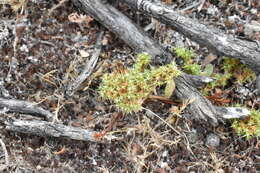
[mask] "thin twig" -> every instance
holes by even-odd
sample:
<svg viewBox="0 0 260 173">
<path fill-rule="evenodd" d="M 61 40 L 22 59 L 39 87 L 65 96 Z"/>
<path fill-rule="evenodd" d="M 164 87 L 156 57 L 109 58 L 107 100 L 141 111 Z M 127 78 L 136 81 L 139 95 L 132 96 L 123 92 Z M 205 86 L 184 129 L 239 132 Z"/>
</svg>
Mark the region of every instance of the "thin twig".
<svg viewBox="0 0 260 173">
<path fill-rule="evenodd" d="M 9 161 L 9 157 L 5 144 L 2 139 L 0 139 L 0 143 L 5 156 L 5 163 L 6 167 L 8 167 L 10 162 Z"/>
<path fill-rule="evenodd" d="M 50 16 L 53 12 L 54 10 L 58 8 L 66 2 L 68 0 L 61 0 L 58 4 L 52 7 L 48 12 L 48 16 Z"/>
<path fill-rule="evenodd" d="M 186 145 L 188 150 L 192 153 L 192 154 L 196 159 L 196 156 L 190 147 L 189 141 L 185 133 L 181 133 L 178 131 L 171 125 L 159 116 L 150 110 L 143 107 L 142 109 L 143 109 L 149 113 L 155 116 L 163 122 L 175 132 L 179 135 L 182 136 L 183 136 L 187 143 L 187 145 Z"/>
<path fill-rule="evenodd" d="M 149 113 L 150 114 L 154 115 L 156 117 L 162 121 L 163 122 L 175 132 L 179 135 L 181 135 L 181 133 L 177 130 L 170 124 L 163 119 L 159 116 L 150 110 L 143 107 L 142 109 Z"/>
<path fill-rule="evenodd" d="M 73 94 L 81 85 L 92 73 L 95 67 L 99 57 L 102 47 L 102 40 L 104 33 L 104 31 L 102 31 L 98 36 L 97 40 L 96 41 L 95 50 L 91 58 L 85 66 L 84 69 L 80 75 L 72 82 L 69 85 L 66 92 L 67 95 L 72 96 Z"/>
<path fill-rule="evenodd" d="M 193 2 L 193 4 L 185 8 L 180 10 L 179 12 L 182 13 L 186 12 L 186 11 L 196 7 L 200 5 L 201 5 L 202 1 L 197 1 L 199 2 Z"/>
</svg>

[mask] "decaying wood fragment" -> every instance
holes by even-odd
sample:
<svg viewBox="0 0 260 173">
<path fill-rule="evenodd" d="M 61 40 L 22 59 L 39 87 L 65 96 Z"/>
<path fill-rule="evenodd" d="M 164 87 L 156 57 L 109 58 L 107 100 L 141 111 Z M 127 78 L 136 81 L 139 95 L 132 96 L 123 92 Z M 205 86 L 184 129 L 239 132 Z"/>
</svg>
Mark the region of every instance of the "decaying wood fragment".
<svg viewBox="0 0 260 173">
<path fill-rule="evenodd" d="M 43 121 L 36 120 L 30 121 L 16 119 L 12 119 L 4 122 L 6 126 L 6 130 L 22 133 L 29 134 L 46 137 L 49 136 L 51 137 L 64 138 L 76 140 L 98 142 L 102 142 L 96 135 L 100 133 L 87 129 L 83 129 L 70 126 L 66 126 L 61 124 L 54 123 Z"/>
<path fill-rule="evenodd" d="M 235 107 L 216 107 L 217 110 L 219 115 L 220 116 L 224 119 L 233 119 L 238 118 L 243 119 L 248 116 L 250 115 L 250 111 L 249 110 L 245 108 Z"/>
<path fill-rule="evenodd" d="M 53 117 L 53 114 L 50 112 L 38 106 L 37 105 L 36 103 L 32 103 L 27 101 L 18 100 L 14 99 L 10 99 L 0 98 L 0 109 L 6 109 L 7 112 L 16 112 L 21 113 L 28 114 L 45 118 L 47 120 L 51 121 Z"/>
<path fill-rule="evenodd" d="M 135 24 L 127 17 L 119 11 L 114 7 L 107 3 L 103 3 L 103 1 L 99 0 L 73 0 L 72 2 L 81 9 L 85 12 L 89 14 L 103 25 L 108 29 L 115 33 L 121 39 L 126 43 L 134 50 L 139 53 L 146 52 L 150 54 L 153 58 L 158 57 L 163 57 L 154 59 L 154 61 L 161 61 L 166 62 L 165 58 L 171 59 L 172 55 L 167 52 L 146 33 L 144 32 L 142 28 Z M 156 62 L 159 63 L 161 62 Z"/>
<path fill-rule="evenodd" d="M 165 52 L 161 46 L 152 39 L 139 27 L 123 14 L 115 8 L 110 5 L 99 0 L 73 0 L 73 2 L 79 6 L 82 10 L 88 13 L 98 20 L 102 24 L 117 35 L 120 38 L 125 41 L 125 43 L 132 47 L 136 52 L 146 52 L 150 54 L 154 57 L 152 60 L 154 64 L 157 64 L 159 57 L 166 57 L 163 55 L 170 54 Z M 196 88 L 192 86 L 192 82 L 187 83 L 188 77 L 182 76 L 184 77 L 179 77 L 176 81 L 177 90 L 177 95 L 180 100 L 195 99 L 192 97 L 196 97 L 194 102 L 192 102 L 188 108 L 187 108 L 194 118 L 194 119 L 205 120 L 214 125 L 218 123 L 216 111 L 214 107 L 206 98 L 202 96 Z M 181 87 L 185 85 L 187 87 Z"/>
<path fill-rule="evenodd" d="M 257 73 L 260 73 L 260 48 L 257 42 L 244 40 L 236 38 L 235 35 L 225 34 L 221 31 L 209 26 L 200 23 L 195 19 L 191 19 L 179 14 L 169 7 L 163 4 L 159 1 L 143 0 L 123 0 L 133 8 L 140 10 L 162 22 L 173 27 L 175 30 L 201 45 L 206 47 L 220 55 L 236 58 L 247 65 L 253 70 Z"/>
</svg>

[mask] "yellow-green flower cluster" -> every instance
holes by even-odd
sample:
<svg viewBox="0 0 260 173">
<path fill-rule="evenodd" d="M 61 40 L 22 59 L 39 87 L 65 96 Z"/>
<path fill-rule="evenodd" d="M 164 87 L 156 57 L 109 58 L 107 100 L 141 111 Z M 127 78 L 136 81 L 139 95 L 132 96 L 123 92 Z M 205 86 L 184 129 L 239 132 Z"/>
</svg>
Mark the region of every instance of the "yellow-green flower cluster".
<svg viewBox="0 0 260 173">
<path fill-rule="evenodd" d="M 174 63 L 163 66 L 157 67 L 159 68 L 153 67 L 148 67 L 151 58 L 149 54 L 143 53 L 138 55 L 136 62 L 132 68 L 114 72 L 109 74 L 104 74 L 103 79 L 102 77 L 102 82 L 99 88 L 99 92 L 102 98 L 107 99 L 113 101 L 116 105 L 118 107 L 122 110 L 126 112 L 138 111 L 142 108 L 142 104 L 145 99 L 154 91 L 156 87 L 164 84 L 181 74 Z"/>
</svg>

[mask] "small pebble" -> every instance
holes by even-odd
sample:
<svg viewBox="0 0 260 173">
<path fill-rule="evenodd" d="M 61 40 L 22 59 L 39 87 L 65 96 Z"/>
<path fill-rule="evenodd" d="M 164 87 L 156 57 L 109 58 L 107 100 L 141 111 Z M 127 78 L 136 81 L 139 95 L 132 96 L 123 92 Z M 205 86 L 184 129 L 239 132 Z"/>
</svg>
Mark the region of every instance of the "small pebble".
<svg viewBox="0 0 260 173">
<path fill-rule="evenodd" d="M 206 141 L 206 145 L 210 146 L 211 147 L 218 147 L 220 143 L 220 138 L 216 135 L 212 133 L 208 135 L 207 136 Z"/>
<path fill-rule="evenodd" d="M 251 14 L 257 14 L 258 10 L 255 8 L 253 8 L 250 10 Z"/>
</svg>

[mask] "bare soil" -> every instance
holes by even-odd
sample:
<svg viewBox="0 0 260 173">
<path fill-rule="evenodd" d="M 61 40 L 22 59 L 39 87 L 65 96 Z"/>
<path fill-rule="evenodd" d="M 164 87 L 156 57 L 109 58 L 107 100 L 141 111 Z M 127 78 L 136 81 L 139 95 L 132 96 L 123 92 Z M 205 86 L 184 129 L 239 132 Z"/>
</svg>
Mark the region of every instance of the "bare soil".
<svg viewBox="0 0 260 173">
<path fill-rule="evenodd" d="M 225 122 L 216 127 L 189 120 L 184 110 L 180 116 L 174 116 L 173 112 L 181 105 L 173 105 L 157 100 L 149 100 L 145 102 L 144 106 L 172 124 L 178 134 L 156 117 L 144 111 L 127 115 L 121 115 L 120 111 L 110 102 L 100 99 L 97 89 L 100 83 L 102 73 L 111 72 L 120 65 L 130 66 L 134 63 L 135 53 L 112 33 L 95 20 L 90 20 L 88 24 L 71 22 L 68 18 L 71 13 L 85 14 L 75 7 L 70 1 L 66 1 L 59 7 L 49 13 L 51 8 L 58 4 L 58 1 L 48 1 L 41 0 L 34 2 L 30 1 L 22 14 L 13 12 L 9 5 L 0 5 L 0 22 L 5 22 L 0 29 L 1 38 L 0 43 L 0 90 L 1 97 L 25 100 L 38 103 L 44 108 L 53 112 L 57 111 L 59 123 L 67 125 L 101 131 L 113 125 L 111 129 L 107 134 L 107 143 L 100 143 L 76 141 L 65 139 L 42 137 L 11 132 L 4 129 L 4 125 L 0 122 L 1 132 L 1 137 L 7 148 L 10 163 L 5 169 L 1 169 L 5 164 L 5 154 L 0 146 L 0 168 L 1 172 L 29 173 L 38 172 L 42 173 L 107 172 L 153 172 L 164 173 L 168 172 L 187 173 L 203 172 L 222 173 L 252 173 L 260 171 L 260 142 L 258 138 L 253 138 L 249 140 L 237 135 L 231 127 L 231 122 Z M 258 1 L 250 0 L 226 1 L 206 0 L 200 12 L 196 6 L 185 11 L 185 15 L 198 19 L 202 22 L 220 28 L 228 33 L 258 41 L 260 32 L 246 32 L 240 29 L 244 27 L 243 21 L 260 21 L 260 5 Z M 84 84 L 85 91 L 81 90 L 76 92 L 71 96 L 66 95 L 67 86 L 78 76 L 93 53 L 97 36 L 101 31 L 105 31 L 105 35 L 102 41 L 103 47 L 95 70 L 91 77 Z M 259 97 L 255 91 L 255 82 L 253 81 L 242 86 L 231 82 L 228 87 L 222 89 L 232 101 L 229 105 L 239 103 L 259 110 Z M 160 42 L 166 49 L 171 49 L 176 43 L 176 32 L 161 23 L 157 22 L 156 28 L 149 31 L 150 35 Z M 132 11 L 125 5 L 121 4 L 118 8 L 143 27 L 151 22 L 150 17 Z M 199 63 L 211 52 L 185 38 L 180 37 L 185 47 L 192 47 L 198 55 L 197 59 Z M 171 3 L 176 10 L 190 6 L 195 2 L 178 0 Z M 22 118 L 31 119 L 32 117 L 15 113 L 1 113 L 1 122 L 11 116 Z M 209 144 L 209 137 L 212 133 L 220 141 L 219 145 Z M 217 68 L 220 57 L 213 62 Z M 246 89 L 247 93 L 241 92 L 241 88 Z"/>
</svg>

